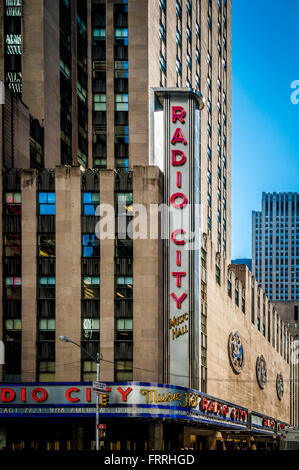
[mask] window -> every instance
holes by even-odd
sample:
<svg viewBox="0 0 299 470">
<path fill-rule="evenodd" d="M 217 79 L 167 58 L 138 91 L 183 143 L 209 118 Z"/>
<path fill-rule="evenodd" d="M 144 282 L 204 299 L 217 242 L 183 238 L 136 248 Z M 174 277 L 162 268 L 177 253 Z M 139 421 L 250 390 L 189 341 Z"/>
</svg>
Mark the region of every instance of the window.
<svg viewBox="0 0 299 470">
<path fill-rule="evenodd" d="M 8 331 L 14 330 L 18 331 L 21 330 L 21 319 L 7 319 L 6 321 L 5 319 L 4 326 L 5 330 L 10 330 Z"/>
<path fill-rule="evenodd" d="M 128 78 L 128 61 L 115 60 L 115 78 Z"/>
<path fill-rule="evenodd" d="M 51 381 L 54 379 L 55 367 L 55 362 L 53 361 L 39 361 L 38 370 L 39 368 L 39 380 L 40 382 Z"/>
<path fill-rule="evenodd" d="M 115 38 L 128 38 L 128 29 L 126 28 L 115 28 Z"/>
<path fill-rule="evenodd" d="M 220 286 L 220 270 L 219 266 L 216 265 L 216 281 Z"/>
<path fill-rule="evenodd" d="M 93 45 L 96 45 L 98 41 L 98 40 L 102 40 L 106 38 L 106 30 L 102 28 L 103 29 L 99 29 L 95 28 L 93 30 Z"/>
<path fill-rule="evenodd" d="M 116 298 L 127 299 L 132 299 L 133 297 L 133 278 L 131 277 L 118 276 L 116 279 Z"/>
<path fill-rule="evenodd" d="M 228 280 L 227 285 L 227 292 L 229 297 L 231 298 L 232 296 L 232 285 L 230 280 Z"/>
<path fill-rule="evenodd" d="M 13 233 L 9 234 L 5 234 L 4 237 L 4 255 L 7 257 L 21 256 L 21 235 L 16 233 Z"/>
<path fill-rule="evenodd" d="M 100 296 L 100 277 L 88 276 L 87 277 L 83 277 L 83 299 L 98 299 Z"/>
<path fill-rule="evenodd" d="M 55 277 L 44 276 L 39 278 L 38 283 L 38 298 L 41 299 L 50 299 L 55 298 L 55 287 L 56 281 Z"/>
<path fill-rule="evenodd" d="M 93 110 L 96 111 L 106 111 L 106 94 L 93 94 Z"/>
<path fill-rule="evenodd" d="M 38 235 L 38 256 L 43 257 L 51 257 L 55 256 L 55 236 L 54 234 L 50 235 L 46 234 L 48 235 Z"/>
<path fill-rule="evenodd" d="M 116 360 L 115 363 L 115 380 L 120 381 L 132 380 L 133 374 L 133 361 L 131 360 Z"/>
<path fill-rule="evenodd" d="M 41 191 L 38 195 L 39 213 L 41 215 L 55 215 L 55 207 L 56 197 L 55 193 L 46 193 L 48 192 L 41 193 Z"/>
<path fill-rule="evenodd" d="M 128 212 L 132 212 L 133 197 L 133 193 L 132 192 L 120 193 L 122 192 L 118 192 L 116 193 L 116 197 L 117 211 L 120 212 L 124 212 L 122 211 Z"/>
<path fill-rule="evenodd" d="M 51 341 L 55 340 L 55 327 L 56 329 L 55 323 L 55 319 L 53 318 L 48 318 L 44 319 L 40 319 L 39 322 L 39 329 L 38 334 L 39 340 L 44 341 Z"/>
<path fill-rule="evenodd" d="M 84 103 L 86 103 L 87 92 L 85 88 L 78 82 L 77 83 L 77 93 L 80 100 Z"/>
<path fill-rule="evenodd" d="M 235 289 L 235 303 L 238 307 L 239 305 L 239 293 L 238 289 Z"/>
<path fill-rule="evenodd" d="M 125 341 L 123 340 L 128 340 L 132 341 L 133 339 L 133 320 L 130 318 L 122 318 L 120 319 L 116 319 L 116 340 L 120 340 Z"/>
<path fill-rule="evenodd" d="M 115 97 L 115 110 L 118 111 L 128 111 L 128 94 L 116 94 Z"/>
<path fill-rule="evenodd" d="M 4 286 L 4 290 L 5 298 L 8 299 L 20 299 L 21 297 L 21 286 L 22 282 L 20 277 L 6 277 L 5 279 Z"/>
<path fill-rule="evenodd" d="M 100 320 L 95 318 L 84 318 L 82 322 L 83 324 L 83 339 L 91 341 L 92 340 L 98 341 L 99 339 L 100 324 Z"/>
<path fill-rule="evenodd" d="M 100 196 L 98 192 L 85 192 L 82 194 L 83 202 L 83 215 L 86 216 L 95 216 L 96 208 L 98 205 L 100 200 Z"/>
<path fill-rule="evenodd" d="M 116 250 L 116 257 L 125 258 L 129 257 L 133 257 L 133 240 L 123 240 L 119 239 L 118 241 L 117 239 Z"/>
<path fill-rule="evenodd" d="M 95 234 L 84 234 L 83 233 L 82 238 L 83 257 L 98 257 L 100 254 L 100 239 L 96 238 Z"/>
<path fill-rule="evenodd" d="M 5 214 L 8 215 L 20 215 L 21 213 L 21 193 L 19 192 L 8 192 L 4 194 L 5 210 Z"/>
</svg>

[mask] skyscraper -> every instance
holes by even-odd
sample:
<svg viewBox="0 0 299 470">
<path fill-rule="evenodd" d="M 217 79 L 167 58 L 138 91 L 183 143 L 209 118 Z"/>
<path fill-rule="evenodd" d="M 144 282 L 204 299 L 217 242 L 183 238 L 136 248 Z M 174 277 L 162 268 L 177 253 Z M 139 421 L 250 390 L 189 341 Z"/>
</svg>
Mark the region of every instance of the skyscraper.
<svg viewBox="0 0 299 470">
<path fill-rule="evenodd" d="M 230 259 L 230 245 L 231 205 L 230 201 L 231 155 L 231 2 L 224 0 L 170 0 L 118 0 L 57 0 L 41 2 L 26 0 L 6 0 L 0 4 L 0 42 L 4 45 L 0 51 L 0 77 L 12 92 L 20 96 L 28 108 L 33 123 L 30 128 L 31 145 L 27 160 L 23 159 L 23 167 L 40 168 L 52 168 L 60 164 L 78 164 L 85 168 L 126 168 L 149 164 L 149 144 L 151 139 L 149 91 L 150 87 L 186 87 L 200 90 L 207 103 L 202 115 L 201 136 L 201 188 L 202 222 L 205 230 L 211 237 L 220 252 Z M 36 153 L 36 145 L 42 149 Z"/>
<path fill-rule="evenodd" d="M 277 302 L 282 301 L 295 301 L 299 299 L 299 193 L 263 193 L 262 198 L 262 210 L 257 212 L 255 210 L 252 215 L 252 266 L 254 275 L 268 296 L 270 300 Z"/>
</svg>

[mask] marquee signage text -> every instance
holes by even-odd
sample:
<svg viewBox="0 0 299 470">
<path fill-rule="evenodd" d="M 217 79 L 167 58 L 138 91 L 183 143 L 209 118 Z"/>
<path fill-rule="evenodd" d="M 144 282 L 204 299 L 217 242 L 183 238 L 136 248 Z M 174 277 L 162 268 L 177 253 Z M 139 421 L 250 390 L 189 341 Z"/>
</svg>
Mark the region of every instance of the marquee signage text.
<svg viewBox="0 0 299 470">
<path fill-rule="evenodd" d="M 129 406 L 137 409 L 133 412 L 138 414 L 138 408 L 147 407 L 147 413 L 156 415 L 161 404 L 161 412 L 166 413 L 165 408 L 169 416 L 179 414 L 181 409 L 187 417 L 189 412 L 197 413 L 193 416 L 205 416 L 209 419 L 219 419 L 232 421 L 241 424 L 247 424 L 247 410 L 207 396 L 193 390 L 182 387 L 166 387 L 162 384 L 108 383 L 106 389 L 109 399 L 108 413 L 122 413 L 124 409 L 119 406 Z M 17 414 L 53 414 L 60 415 L 69 413 L 76 414 L 81 413 L 94 414 L 95 396 L 92 390 L 92 386 L 74 383 L 69 385 L 61 385 L 57 384 L 49 385 L 38 384 L 11 385 L 0 387 L 0 414 L 12 415 Z"/>
</svg>

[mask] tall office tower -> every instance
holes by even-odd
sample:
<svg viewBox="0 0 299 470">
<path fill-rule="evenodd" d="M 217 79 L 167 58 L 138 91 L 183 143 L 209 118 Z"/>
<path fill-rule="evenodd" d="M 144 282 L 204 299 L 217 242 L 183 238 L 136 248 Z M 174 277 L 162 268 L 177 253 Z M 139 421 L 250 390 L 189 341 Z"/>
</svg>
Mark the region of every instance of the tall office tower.
<svg viewBox="0 0 299 470">
<path fill-rule="evenodd" d="M 257 280 L 264 289 L 270 300 L 277 302 L 282 301 L 294 301 L 299 299 L 299 193 L 263 193 L 262 198 L 262 211 L 252 213 L 252 268 Z"/>
<path fill-rule="evenodd" d="M 224 0 L 118 0 L 56 0 L 39 2 L 31 0 L 3 0 L 0 7 L 0 76 L 12 93 L 17 94 L 29 109 L 32 123 L 30 129 L 31 144 L 27 160 L 23 160 L 23 167 L 52 168 L 60 164 L 78 164 L 86 168 L 124 168 L 149 164 L 149 144 L 151 140 L 149 91 L 151 87 L 186 87 L 200 90 L 206 101 L 206 106 L 202 114 L 201 135 L 201 199 L 203 228 L 211 237 L 218 251 L 230 259 L 231 182 L 231 2 Z"/>
</svg>

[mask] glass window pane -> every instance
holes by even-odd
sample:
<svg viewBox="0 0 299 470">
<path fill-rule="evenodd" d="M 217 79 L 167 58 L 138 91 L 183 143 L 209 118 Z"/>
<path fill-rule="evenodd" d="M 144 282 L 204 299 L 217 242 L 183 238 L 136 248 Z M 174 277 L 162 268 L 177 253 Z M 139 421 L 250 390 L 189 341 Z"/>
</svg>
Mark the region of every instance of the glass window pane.
<svg viewBox="0 0 299 470">
<path fill-rule="evenodd" d="M 84 207 L 84 215 L 95 215 L 95 206 L 90 204 L 85 204 Z"/>
<path fill-rule="evenodd" d="M 40 330 L 46 330 L 47 328 L 47 320 L 45 319 L 41 319 L 39 323 L 39 326 Z"/>
<path fill-rule="evenodd" d="M 13 202 L 16 203 L 21 203 L 21 193 L 14 193 Z"/>
<path fill-rule="evenodd" d="M 39 193 L 39 201 L 40 205 L 42 203 L 46 203 L 48 202 L 47 193 Z"/>
<path fill-rule="evenodd" d="M 92 193 L 91 198 L 93 203 L 99 203 L 100 197 L 99 193 Z"/>
<path fill-rule="evenodd" d="M 84 204 L 89 203 L 91 203 L 91 193 L 83 193 L 83 202 Z"/>
<path fill-rule="evenodd" d="M 117 110 L 115 111 L 128 111 L 129 107 L 128 109 L 128 103 L 116 103 L 115 109 Z"/>
<path fill-rule="evenodd" d="M 55 330 L 55 319 L 48 319 L 48 329 L 51 330 Z"/>
<path fill-rule="evenodd" d="M 13 320 L 9 319 L 11 320 L 6 320 L 5 323 L 5 328 L 9 330 L 12 330 L 13 328 Z"/>
<path fill-rule="evenodd" d="M 124 319 L 117 319 L 117 330 L 123 330 L 124 328 Z"/>
<path fill-rule="evenodd" d="M 45 204 L 41 204 L 40 207 L 40 215 L 55 215 L 55 205 Z"/>
<path fill-rule="evenodd" d="M 48 203 L 55 203 L 56 200 L 55 193 L 48 193 Z"/>
<path fill-rule="evenodd" d="M 125 329 L 128 330 L 132 330 L 133 328 L 132 319 L 125 319 Z"/>
<path fill-rule="evenodd" d="M 14 322 L 14 329 L 19 330 L 21 330 L 21 319 L 15 319 Z"/>
</svg>

